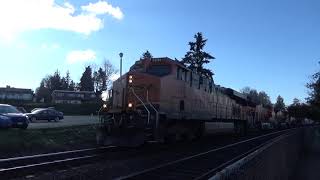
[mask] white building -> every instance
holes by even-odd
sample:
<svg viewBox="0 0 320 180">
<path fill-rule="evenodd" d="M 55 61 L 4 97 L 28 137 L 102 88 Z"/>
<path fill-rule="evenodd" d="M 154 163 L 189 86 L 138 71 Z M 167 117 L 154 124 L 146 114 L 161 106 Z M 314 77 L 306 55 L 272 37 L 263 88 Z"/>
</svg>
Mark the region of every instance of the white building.
<svg viewBox="0 0 320 180">
<path fill-rule="evenodd" d="M 33 91 L 31 89 L 13 88 L 9 86 L 1 88 L 0 89 L 0 100 L 3 101 L 32 101 L 33 99 Z"/>
<path fill-rule="evenodd" d="M 81 104 L 85 102 L 88 103 L 97 101 L 96 100 L 96 96 L 94 92 L 95 91 L 74 91 L 58 90 L 54 90 L 52 94 L 52 101 L 53 103 L 62 104 Z"/>
</svg>

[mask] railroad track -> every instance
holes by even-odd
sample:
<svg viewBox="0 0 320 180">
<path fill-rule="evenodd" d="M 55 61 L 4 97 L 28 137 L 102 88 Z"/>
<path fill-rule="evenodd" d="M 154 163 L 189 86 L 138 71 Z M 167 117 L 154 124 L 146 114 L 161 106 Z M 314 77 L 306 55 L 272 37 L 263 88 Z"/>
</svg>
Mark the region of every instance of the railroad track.
<svg viewBox="0 0 320 180">
<path fill-rule="evenodd" d="M 211 177 L 219 171 L 231 164 L 244 157 L 268 143 L 278 137 L 282 135 L 292 133 L 297 129 L 290 129 L 288 130 L 284 130 L 267 134 L 256 137 L 232 144 L 222 147 L 214 149 L 198 154 L 174 161 L 141 171 L 123 177 L 117 178 L 120 180 L 128 179 L 137 180 L 150 179 L 154 180 L 161 179 L 182 179 L 186 180 L 191 179 L 207 179 Z"/>
<path fill-rule="evenodd" d="M 79 165 L 99 159 L 108 149 L 108 152 L 116 148 L 117 147 L 111 146 L 106 147 L 94 148 L 69 151 L 60 152 L 43 154 L 28 156 L 17 157 L 4 159 L 0 159 L 0 175 L 1 179 L 7 179 L 21 177 L 38 173 L 44 171 L 46 171 L 54 169 L 65 168 Z"/>
</svg>

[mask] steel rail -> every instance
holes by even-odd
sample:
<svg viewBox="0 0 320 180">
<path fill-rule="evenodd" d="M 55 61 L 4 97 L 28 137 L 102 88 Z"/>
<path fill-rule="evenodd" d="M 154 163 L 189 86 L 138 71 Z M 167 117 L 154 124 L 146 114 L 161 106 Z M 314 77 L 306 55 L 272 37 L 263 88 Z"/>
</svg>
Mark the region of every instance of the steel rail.
<svg viewBox="0 0 320 180">
<path fill-rule="evenodd" d="M 108 146 L 106 147 L 92 148 L 76 150 L 59 152 L 34 155 L 9 158 L 4 159 L 0 159 L 0 177 L 6 179 L 20 177 L 24 175 L 32 174 L 37 173 L 41 171 L 51 170 L 52 168 L 60 166 L 59 168 L 63 167 L 67 167 L 71 165 L 80 165 L 87 161 L 92 160 L 101 156 L 105 153 L 105 150 L 111 150 L 117 148 L 114 146 Z"/>
<path fill-rule="evenodd" d="M 185 170 L 184 173 L 190 173 L 190 177 L 193 176 L 195 177 L 189 179 L 195 179 L 200 178 L 204 176 L 208 173 L 225 166 L 227 164 L 234 161 L 239 158 L 252 152 L 258 148 L 264 145 L 270 141 L 282 135 L 293 131 L 300 128 L 296 128 L 292 129 L 288 129 L 270 133 L 238 142 L 221 147 L 197 154 L 188 157 L 173 161 L 154 167 L 150 168 L 124 176 L 116 178 L 120 180 L 127 179 L 166 179 L 166 174 L 172 173 L 177 176 L 172 177 L 168 175 L 167 179 L 187 179 L 182 175 L 187 175 L 179 172 L 174 173 L 174 171 L 179 171 L 179 168 L 182 169 L 186 166 L 191 165 L 195 169 L 189 170 Z M 201 163 L 200 159 L 206 159 L 205 157 L 214 153 L 220 153 L 224 154 L 225 152 L 238 150 L 236 147 L 238 147 L 252 143 L 252 145 L 254 141 L 259 144 L 243 152 L 239 152 L 235 157 L 228 157 L 221 163 L 217 164 L 208 171 L 202 170 Z M 200 160 L 196 161 L 198 157 Z M 272 139 L 268 139 L 269 136 Z M 268 138 L 265 141 L 264 138 Z M 260 143 L 258 142 L 264 140 Z M 178 176 L 181 175 L 181 177 Z"/>
</svg>

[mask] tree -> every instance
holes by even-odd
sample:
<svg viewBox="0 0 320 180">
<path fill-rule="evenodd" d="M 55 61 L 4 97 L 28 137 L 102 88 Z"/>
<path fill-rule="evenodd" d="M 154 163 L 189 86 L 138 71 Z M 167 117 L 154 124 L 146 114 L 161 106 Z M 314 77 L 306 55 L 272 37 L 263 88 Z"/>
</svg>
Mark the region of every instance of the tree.
<svg viewBox="0 0 320 180">
<path fill-rule="evenodd" d="M 69 85 L 68 88 L 69 91 L 76 91 L 76 85 L 74 81 L 72 80 L 71 80 Z"/>
<path fill-rule="evenodd" d="M 250 87 L 246 87 L 242 89 L 241 88 L 240 92 L 246 95 L 250 101 L 258 105 L 260 104 L 259 98 L 258 95 L 259 95 L 257 90 L 255 89 L 251 89 Z"/>
<path fill-rule="evenodd" d="M 297 120 L 299 121 L 304 119 L 305 118 L 310 118 L 311 116 L 312 108 L 310 108 L 310 106 L 304 103 L 301 103 L 299 99 L 295 98 L 294 99 L 292 104 L 288 106 L 287 110 L 288 110 L 289 117 L 293 117 Z"/>
<path fill-rule="evenodd" d="M 112 82 L 111 78 L 113 75 L 117 73 L 117 71 L 113 65 L 108 60 L 104 59 L 103 64 L 103 70 L 105 74 L 103 77 L 104 78 L 103 81 L 104 82 L 103 89 L 104 91 L 108 89 L 109 85 L 110 87 Z"/>
<path fill-rule="evenodd" d="M 306 86 L 309 90 L 309 96 L 310 97 L 306 98 L 307 101 L 310 105 L 310 117 L 315 120 L 316 120 L 320 119 L 320 71 L 319 71 L 312 75 L 311 80 Z M 318 62 L 319 63 L 320 65 L 320 62 Z"/>
<path fill-rule="evenodd" d="M 153 57 L 151 53 L 147 50 L 147 51 L 143 53 L 141 58 L 144 59 L 152 59 Z"/>
<path fill-rule="evenodd" d="M 274 111 L 277 115 L 278 112 L 282 112 L 286 110 L 285 109 L 284 99 L 279 95 L 277 98 L 277 100 L 274 106 Z"/>
<path fill-rule="evenodd" d="M 261 91 L 259 92 L 255 89 L 251 89 L 251 88 L 247 86 L 240 90 L 241 94 L 242 93 L 246 95 L 247 95 L 248 99 L 252 102 L 258 105 L 262 105 L 266 107 L 270 107 L 272 104 L 270 98 L 266 92 L 265 91 Z"/>
<path fill-rule="evenodd" d="M 251 90 L 251 88 L 247 86 L 245 87 L 241 89 L 240 88 L 240 92 L 246 95 L 249 95 Z"/>
<path fill-rule="evenodd" d="M 101 94 L 104 91 L 108 90 L 108 89 L 111 84 L 111 76 L 115 74 L 117 72 L 114 67 L 108 60 L 104 59 L 104 60 L 101 66 L 98 70 L 93 73 L 94 85 L 95 90 L 96 92 Z"/>
<path fill-rule="evenodd" d="M 300 105 L 300 100 L 296 98 L 294 98 L 293 101 L 292 105 L 296 105 L 294 106 Z"/>
<path fill-rule="evenodd" d="M 63 84 L 61 78 L 60 73 L 57 69 L 54 74 L 49 76 L 48 77 L 48 82 L 46 82 L 47 86 L 50 90 L 50 92 L 54 91 L 55 90 L 61 90 L 63 89 L 62 84 Z"/>
<path fill-rule="evenodd" d="M 319 108 L 320 106 L 320 72 L 318 72 L 312 75 L 312 77 L 311 82 L 306 85 L 309 90 L 309 97 L 307 99 L 308 102 L 312 105 Z M 319 63 L 320 65 L 320 62 Z"/>
<path fill-rule="evenodd" d="M 272 105 L 270 98 L 266 92 L 262 91 L 261 90 L 258 94 L 259 103 L 266 107 L 271 107 Z"/>
<path fill-rule="evenodd" d="M 50 102 L 51 100 L 51 94 L 49 88 L 47 88 L 45 83 L 47 82 L 47 78 L 46 80 L 45 78 L 41 80 L 40 85 L 36 90 L 36 98 L 38 102 L 43 100 L 45 102 Z"/>
<path fill-rule="evenodd" d="M 94 81 L 95 91 L 98 93 L 100 93 L 105 90 L 106 86 L 105 77 L 105 73 L 102 68 L 99 68 L 99 70 L 95 72 L 94 71 L 93 79 L 94 77 Z"/>
<path fill-rule="evenodd" d="M 209 60 L 216 59 L 208 53 L 203 50 L 205 45 L 206 45 L 207 39 L 204 39 L 202 33 L 198 32 L 194 37 L 195 38 L 195 42 L 189 42 L 190 49 L 186 54 L 184 58 L 183 58 L 181 62 L 189 68 L 198 72 L 202 74 L 206 77 L 210 79 L 214 79 L 212 77 L 214 74 L 211 70 L 203 68 L 205 67 L 203 66 L 211 61 Z"/>
<path fill-rule="evenodd" d="M 79 82 L 80 87 L 80 91 L 94 91 L 94 81 L 92 75 L 92 70 L 90 66 L 87 66 L 84 71 L 80 80 L 80 84 Z"/>
</svg>

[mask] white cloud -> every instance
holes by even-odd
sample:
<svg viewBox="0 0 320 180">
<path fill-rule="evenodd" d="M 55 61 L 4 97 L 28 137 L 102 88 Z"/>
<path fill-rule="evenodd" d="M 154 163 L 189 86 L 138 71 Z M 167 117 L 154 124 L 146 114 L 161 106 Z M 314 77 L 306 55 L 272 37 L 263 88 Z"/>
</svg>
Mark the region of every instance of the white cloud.
<svg viewBox="0 0 320 180">
<path fill-rule="evenodd" d="M 67 54 L 66 59 L 69 64 L 73 64 L 79 62 L 84 62 L 91 61 L 96 59 L 96 53 L 92 50 L 88 49 L 86 50 L 78 50 L 72 51 Z"/>
<path fill-rule="evenodd" d="M 105 1 L 99 1 L 95 3 L 90 3 L 81 7 L 79 11 L 71 4 L 67 2 L 63 4 L 58 4 L 53 0 L 4 0 L 0 2 L 0 38 L 9 40 L 15 37 L 18 33 L 26 31 L 42 29 L 50 29 L 70 31 L 87 35 L 95 31 L 97 31 L 103 28 L 103 22 L 102 18 L 96 15 L 110 15 L 117 19 L 122 19 L 123 13 L 119 7 L 114 7 Z M 76 10 L 78 14 L 75 14 Z"/>
<path fill-rule="evenodd" d="M 89 4 L 85 6 L 81 6 L 81 9 L 90 13 L 97 14 L 109 14 L 113 16 L 114 18 L 118 19 L 122 19 L 124 15 L 119 7 L 114 7 L 107 2 L 105 1 L 99 1 L 95 3 L 89 3 Z"/>
<path fill-rule="evenodd" d="M 51 50 L 56 49 L 60 48 L 60 45 L 56 43 L 49 44 L 47 43 L 43 43 L 43 45 L 42 43 L 40 47 L 43 49 L 53 49 Z"/>
</svg>

